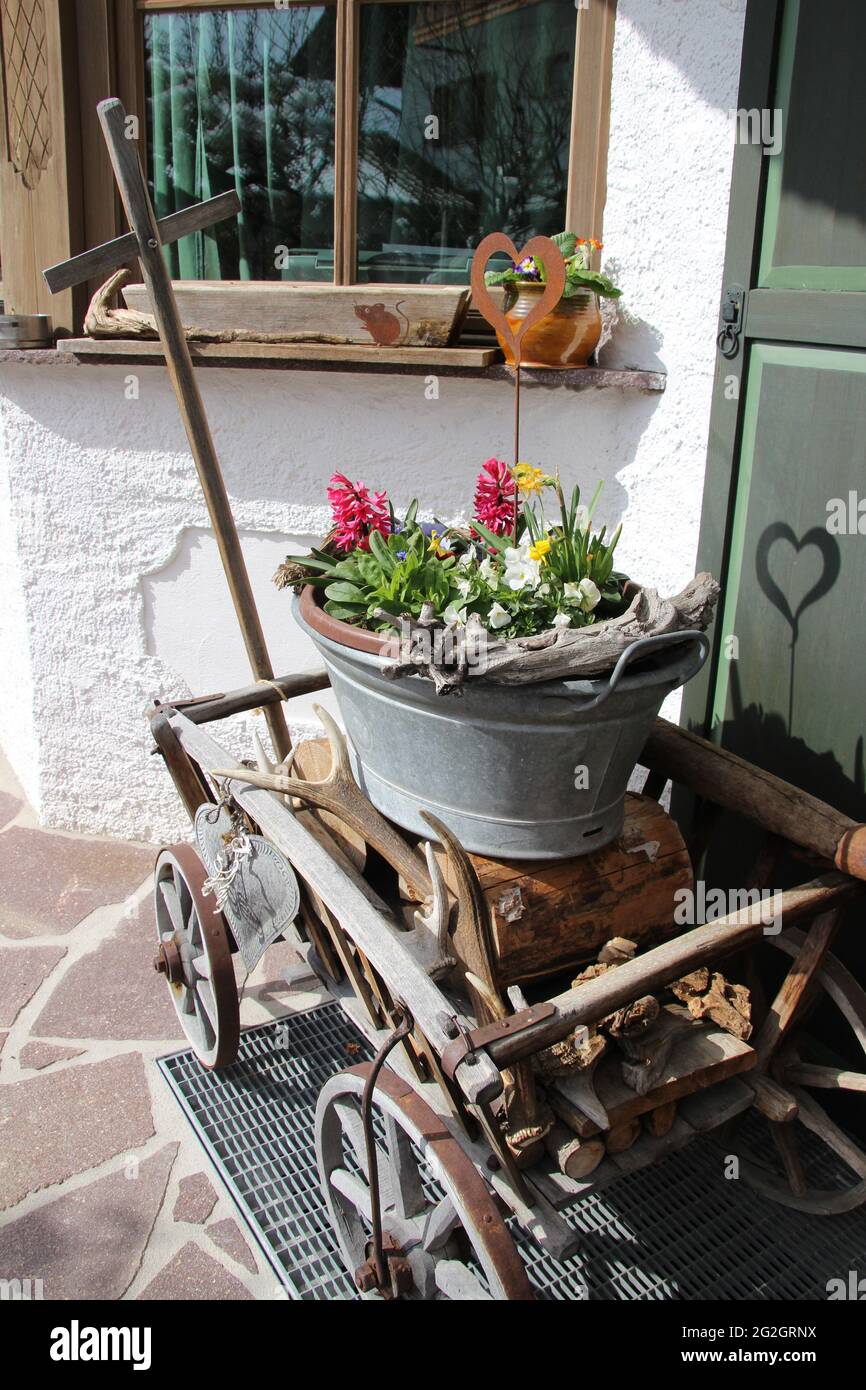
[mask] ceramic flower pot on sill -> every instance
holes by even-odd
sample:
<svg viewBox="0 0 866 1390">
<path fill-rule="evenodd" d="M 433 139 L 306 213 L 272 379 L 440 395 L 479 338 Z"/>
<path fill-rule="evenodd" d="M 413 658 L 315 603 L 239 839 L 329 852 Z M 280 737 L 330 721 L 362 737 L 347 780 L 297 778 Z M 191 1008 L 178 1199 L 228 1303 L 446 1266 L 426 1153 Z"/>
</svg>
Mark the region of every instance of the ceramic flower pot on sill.
<svg viewBox="0 0 866 1390">
<path fill-rule="evenodd" d="M 526 331 L 521 341 L 521 364 L 530 367 L 565 368 L 585 367 L 600 340 L 602 324 L 597 295 L 590 289 L 560 299 L 553 310 Z M 514 331 L 537 304 L 545 289 L 542 283 L 525 282 L 506 291 L 503 308 L 509 324 Z M 514 357 L 506 341 L 496 333 L 507 363 L 513 365 Z"/>
<path fill-rule="evenodd" d="M 425 837 L 431 832 L 421 813 L 426 809 L 443 820 L 469 852 L 516 859 L 566 858 L 596 850 L 620 834 L 628 782 L 665 695 L 692 677 L 702 665 L 709 647 L 704 633 L 678 632 L 644 640 L 626 651 L 616 674 L 590 680 L 553 680 L 525 686 L 496 684 L 477 677 L 467 682 L 459 699 L 436 694 L 433 682 L 420 674 L 391 679 L 385 672 L 385 638 L 341 621 L 323 612 L 320 591 L 309 585 L 294 600 L 295 620 L 314 642 L 326 666 L 348 736 L 350 758 L 355 779 L 376 807 L 397 825 Z"/>
</svg>

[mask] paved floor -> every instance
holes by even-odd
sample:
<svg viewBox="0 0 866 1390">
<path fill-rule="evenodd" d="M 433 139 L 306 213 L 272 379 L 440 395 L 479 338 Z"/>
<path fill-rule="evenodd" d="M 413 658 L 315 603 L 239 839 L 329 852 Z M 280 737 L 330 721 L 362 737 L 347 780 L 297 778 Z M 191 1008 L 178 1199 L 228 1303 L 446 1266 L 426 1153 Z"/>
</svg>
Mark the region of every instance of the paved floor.
<svg viewBox="0 0 866 1390">
<path fill-rule="evenodd" d="M 247 1241 L 227 1198 L 153 1062 L 184 1042 L 167 989 L 154 972 L 155 934 L 150 877 L 154 847 L 41 831 L 6 768 L 0 766 L 0 1279 L 40 1280 L 44 1299 L 238 1299 L 286 1297 L 271 1272 Z M 242 1024 L 262 1021 L 317 1002 L 320 996 L 289 989 L 281 974 L 296 958 L 288 946 L 273 946 L 245 987 Z"/>
</svg>

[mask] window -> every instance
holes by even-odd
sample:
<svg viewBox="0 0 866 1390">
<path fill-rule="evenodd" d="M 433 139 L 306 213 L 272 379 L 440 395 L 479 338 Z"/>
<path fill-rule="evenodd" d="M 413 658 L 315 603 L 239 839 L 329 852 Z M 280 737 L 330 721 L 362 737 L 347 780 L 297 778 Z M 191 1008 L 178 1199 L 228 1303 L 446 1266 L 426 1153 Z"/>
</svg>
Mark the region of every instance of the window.
<svg viewBox="0 0 866 1390">
<path fill-rule="evenodd" d="M 612 0 L 579 9 L 572 0 L 339 0 L 323 4 L 237 4 L 232 8 L 190 3 L 172 9 L 166 0 L 137 0 L 142 14 L 145 125 L 148 174 L 158 217 L 233 187 L 244 204 L 239 220 L 189 237 L 167 250 L 173 276 L 181 278 L 466 284 L 473 248 L 487 231 L 503 229 L 519 244 L 535 233 L 552 233 L 565 226 L 579 152 L 577 144 L 576 34 L 607 16 L 601 48 L 612 34 Z M 599 206 L 577 230 L 597 233 Z M 581 131 L 582 147 L 602 129 L 597 121 L 591 132 Z M 585 68 L 591 46 L 579 39 Z"/>
<path fill-rule="evenodd" d="M 96 113 L 99 100 L 116 95 L 139 121 L 139 137 L 159 215 L 235 187 L 243 198 L 242 218 L 186 239 L 166 252 L 178 278 L 466 283 L 471 250 L 483 233 L 504 227 L 516 241 L 566 225 L 599 237 L 605 192 L 607 117 L 616 0 L 277 0 L 88 0 L 84 7 L 61 0 L 0 4 L 0 207 L 7 311 L 50 314 L 60 332 L 77 334 L 95 282 L 50 297 L 39 269 L 126 231 Z"/>
</svg>

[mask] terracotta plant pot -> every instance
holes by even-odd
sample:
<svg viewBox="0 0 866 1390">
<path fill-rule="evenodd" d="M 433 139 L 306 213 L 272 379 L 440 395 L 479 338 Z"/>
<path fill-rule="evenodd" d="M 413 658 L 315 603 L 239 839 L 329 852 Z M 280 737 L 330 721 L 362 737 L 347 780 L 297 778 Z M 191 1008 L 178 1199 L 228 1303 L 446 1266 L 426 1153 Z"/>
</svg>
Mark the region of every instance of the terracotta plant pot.
<svg viewBox="0 0 866 1390">
<path fill-rule="evenodd" d="M 585 367 L 601 338 L 602 324 L 597 295 L 590 289 L 559 300 L 555 308 L 527 330 L 521 341 L 521 364 L 530 367 L 565 368 Z M 514 331 L 536 305 L 545 288 L 543 284 L 527 282 L 506 292 L 503 308 L 509 324 Z M 504 353 L 506 362 L 513 365 L 514 357 L 504 339 L 497 333 L 498 341 Z"/>
</svg>

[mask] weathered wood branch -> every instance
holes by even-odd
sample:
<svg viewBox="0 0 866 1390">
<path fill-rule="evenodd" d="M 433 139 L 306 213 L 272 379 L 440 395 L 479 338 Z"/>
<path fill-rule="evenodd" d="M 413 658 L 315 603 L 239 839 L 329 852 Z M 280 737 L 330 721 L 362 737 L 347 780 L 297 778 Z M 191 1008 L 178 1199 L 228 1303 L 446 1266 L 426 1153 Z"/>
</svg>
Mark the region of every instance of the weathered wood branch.
<svg viewBox="0 0 866 1390">
<path fill-rule="evenodd" d="M 713 743 L 659 718 L 641 756 L 640 763 L 690 788 L 699 796 L 751 820 L 770 832 L 835 863 L 842 872 L 866 880 L 866 828 L 813 796 Z"/>
<path fill-rule="evenodd" d="M 663 599 L 655 589 L 639 589 L 623 615 L 578 629 L 555 629 L 534 636 L 504 640 L 487 633 L 477 621 L 452 634 L 449 659 L 437 662 L 432 661 L 431 622 L 423 616 L 417 622 L 406 616 L 396 620 L 382 610 L 378 616 L 393 622 L 400 635 L 394 639 L 394 658 L 386 667 L 386 674 L 395 678 L 420 671 L 434 679 L 439 693 L 450 693 L 466 680 L 479 679 L 499 684 L 526 684 L 561 678 L 584 679 L 609 673 L 625 650 L 637 639 L 685 630 L 706 629 L 710 624 L 719 593 L 719 585 L 709 573 L 698 574 L 679 595 Z"/>
</svg>

